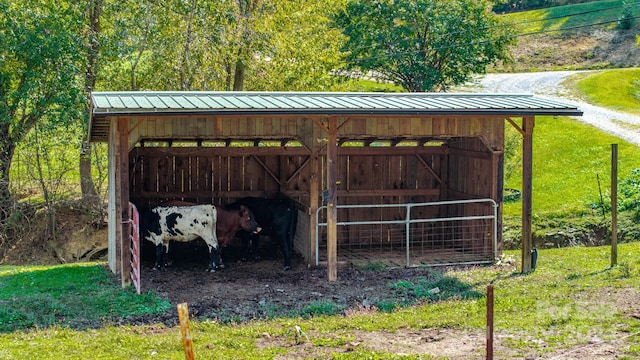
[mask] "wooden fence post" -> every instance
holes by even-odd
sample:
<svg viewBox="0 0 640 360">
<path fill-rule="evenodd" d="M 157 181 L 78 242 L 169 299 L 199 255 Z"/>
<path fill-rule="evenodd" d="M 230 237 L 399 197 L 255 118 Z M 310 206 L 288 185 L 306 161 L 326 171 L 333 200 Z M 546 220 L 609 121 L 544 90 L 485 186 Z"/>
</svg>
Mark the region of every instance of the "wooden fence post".
<svg viewBox="0 0 640 360">
<path fill-rule="evenodd" d="M 612 215 L 611 236 L 611 267 L 617 265 L 617 171 L 618 153 L 618 149 L 617 144 L 612 144 L 612 151 L 611 174 L 611 211 Z"/>
<path fill-rule="evenodd" d="M 194 360 L 194 352 L 192 340 L 192 336 L 190 326 L 188 308 L 187 303 L 181 303 L 177 305 L 183 344 L 185 351 L 185 360 Z"/>
<path fill-rule="evenodd" d="M 493 285 L 487 285 L 487 320 L 486 347 L 486 360 L 493 360 L 493 345 L 494 339 L 493 335 L 494 319 L 494 290 Z"/>
</svg>

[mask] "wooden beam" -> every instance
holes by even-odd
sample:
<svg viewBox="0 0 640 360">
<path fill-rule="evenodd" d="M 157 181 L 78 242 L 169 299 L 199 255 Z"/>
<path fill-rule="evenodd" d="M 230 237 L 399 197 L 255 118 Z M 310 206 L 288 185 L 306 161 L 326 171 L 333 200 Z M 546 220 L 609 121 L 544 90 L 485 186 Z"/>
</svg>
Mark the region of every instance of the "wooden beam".
<svg viewBox="0 0 640 360">
<path fill-rule="evenodd" d="M 309 261 L 313 261 L 314 265 L 317 256 L 316 247 L 317 228 L 316 227 L 316 211 L 321 206 L 320 201 L 320 174 L 322 173 L 321 166 L 321 162 L 319 159 L 320 155 L 318 150 L 319 146 L 317 144 L 313 149 L 310 157 L 309 194 L 309 213 L 310 217 L 309 226 L 310 233 L 309 250 Z M 320 131 L 313 129 L 314 134 Z"/>
<path fill-rule="evenodd" d="M 295 156 L 305 156 L 310 154 L 310 150 L 305 147 L 252 147 L 175 147 L 171 148 L 163 147 L 138 147 L 137 150 L 140 154 L 151 156 L 165 155 L 209 157 L 214 156 L 278 156 L 282 155 Z"/>
<path fill-rule="evenodd" d="M 327 162 L 327 186 L 328 190 L 327 213 L 327 259 L 328 281 L 337 281 L 337 189 L 337 176 L 338 164 L 337 141 L 337 119 L 334 117 L 328 117 L 328 124 Z"/>
<path fill-rule="evenodd" d="M 422 157 L 420 154 L 415 154 L 417 158 L 423 165 L 427 170 L 436 180 L 440 185 L 442 182 L 441 178 L 440 177 L 432 168 Z"/>
<path fill-rule="evenodd" d="M 347 124 L 351 122 L 351 120 L 352 119 L 348 118 L 344 120 L 341 125 L 337 127 L 337 131 L 341 131 Z"/>
<path fill-rule="evenodd" d="M 515 123 L 515 121 L 510 118 L 506 118 L 506 119 L 520 134 L 524 136 L 524 131 L 519 125 Z"/>
<path fill-rule="evenodd" d="M 121 285 L 124 287 L 131 284 L 130 276 L 131 272 L 130 262 L 131 256 L 129 230 L 129 216 L 128 212 L 129 194 L 129 154 L 128 139 L 129 135 L 128 131 L 129 127 L 127 118 L 118 118 L 118 128 L 119 146 L 116 150 L 117 154 L 115 159 L 117 164 L 116 170 L 120 175 L 119 186 L 116 186 L 116 197 L 120 199 L 119 206 L 116 210 L 116 214 L 120 214 L 120 224 L 121 228 L 120 237 L 121 258 L 120 263 Z"/>
<path fill-rule="evenodd" d="M 310 156 L 291 174 L 289 178 L 285 180 L 285 184 L 286 182 L 288 184 L 291 180 L 295 178 L 300 171 L 308 164 L 309 164 L 311 156 Z"/>
<path fill-rule="evenodd" d="M 262 166 L 267 173 L 274 179 L 279 186 L 283 185 L 282 184 L 281 180 L 260 160 L 257 156 L 251 155 L 251 159 L 252 157 L 258 164 Z"/>
<path fill-rule="evenodd" d="M 322 130 L 323 130 L 327 133 L 331 132 L 330 131 L 329 128 L 322 123 L 321 120 L 316 117 L 311 117 L 310 119 Z"/>
<path fill-rule="evenodd" d="M 522 273 L 529 273 L 532 269 L 532 160 L 533 138 L 533 133 L 535 121 L 534 117 L 525 117 L 523 120 L 523 145 L 522 196 L 522 251 L 521 255 Z"/>
</svg>

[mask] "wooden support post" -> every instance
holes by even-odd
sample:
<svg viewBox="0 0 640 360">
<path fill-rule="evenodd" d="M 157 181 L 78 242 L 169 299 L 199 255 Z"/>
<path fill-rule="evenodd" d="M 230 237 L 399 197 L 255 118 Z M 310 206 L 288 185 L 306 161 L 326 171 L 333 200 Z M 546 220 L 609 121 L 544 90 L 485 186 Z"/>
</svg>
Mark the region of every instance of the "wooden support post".
<svg viewBox="0 0 640 360">
<path fill-rule="evenodd" d="M 493 285 L 487 285 L 487 298 L 486 321 L 487 326 L 486 341 L 486 360 L 493 360 L 493 353 L 494 331 L 494 289 Z"/>
<path fill-rule="evenodd" d="M 187 303 L 179 303 L 177 307 L 179 318 L 180 327 L 182 336 L 183 345 L 185 352 L 185 360 L 194 360 L 194 351 L 190 326 L 188 307 Z"/>
<path fill-rule="evenodd" d="M 524 117 L 522 121 L 523 138 L 522 181 L 522 244 L 521 248 L 522 252 L 522 273 L 529 273 L 532 269 L 532 158 L 533 140 L 534 118 L 530 117 Z"/>
<path fill-rule="evenodd" d="M 327 158 L 327 184 L 328 190 L 327 213 L 327 260 L 328 280 L 333 282 L 337 280 L 337 191 L 337 163 L 338 159 L 337 154 L 337 119 L 331 116 L 328 120 L 328 131 Z"/>
<path fill-rule="evenodd" d="M 124 118 L 118 118 L 118 129 L 119 145 L 116 149 L 116 167 L 120 176 L 115 178 L 118 180 L 116 198 L 120 199 L 116 212 L 119 216 L 121 228 L 120 237 L 120 267 L 121 283 L 122 287 L 130 285 L 131 281 L 130 275 L 131 271 L 130 261 L 131 257 L 129 226 L 129 214 L 128 210 L 129 198 L 129 158 L 128 135 L 128 119 Z"/>
<path fill-rule="evenodd" d="M 612 216 L 611 237 L 611 267 L 617 265 L 617 172 L 618 152 L 618 148 L 617 144 L 612 144 L 612 152 L 611 175 L 611 212 Z"/>
<path fill-rule="evenodd" d="M 309 203 L 310 220 L 309 224 L 310 236 L 309 248 L 310 246 L 309 257 L 309 261 L 316 265 L 316 260 L 318 256 L 316 249 L 319 244 L 316 244 L 317 232 L 316 212 L 321 205 L 320 202 L 320 180 L 322 172 L 321 165 L 321 161 L 319 161 L 320 155 L 317 147 L 313 146 L 310 158 L 310 168 L 309 195 L 310 196 Z"/>
</svg>

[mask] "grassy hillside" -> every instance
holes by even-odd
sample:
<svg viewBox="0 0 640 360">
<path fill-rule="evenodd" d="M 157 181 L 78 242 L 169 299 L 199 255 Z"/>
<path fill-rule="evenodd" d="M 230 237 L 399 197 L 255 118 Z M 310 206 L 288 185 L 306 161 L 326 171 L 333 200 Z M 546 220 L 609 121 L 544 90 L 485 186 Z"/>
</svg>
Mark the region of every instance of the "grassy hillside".
<svg viewBox="0 0 640 360">
<path fill-rule="evenodd" d="M 583 78 L 582 75 L 575 83 L 576 88 L 580 95 L 590 103 L 616 110 L 628 112 L 640 115 L 640 68 L 623 69 L 603 71 Z"/>
<path fill-rule="evenodd" d="M 533 144 L 533 213 L 538 216 L 583 213 L 589 210 L 589 203 L 598 202 L 600 191 L 607 193 L 610 188 L 611 144 L 618 144 L 619 159 L 618 172 L 620 178 L 629 177 L 632 169 L 640 168 L 640 149 L 634 145 L 602 132 L 589 125 L 582 124 L 575 120 L 566 118 L 539 117 L 536 121 Z M 512 171 L 505 179 L 505 187 L 521 189 L 521 166 L 518 162 L 516 171 Z M 504 213 L 506 217 L 520 214 L 521 203 L 511 203 L 505 205 Z M 513 133 L 513 129 L 508 127 L 507 132 Z"/>
<path fill-rule="evenodd" d="M 558 32 L 581 29 L 588 29 L 593 24 L 595 28 L 611 30 L 615 29 L 617 20 L 622 15 L 624 7 L 624 0 L 606 0 L 604 1 L 593 1 L 584 3 L 513 13 L 504 15 L 505 19 L 510 23 L 515 24 L 519 34 L 524 34 L 557 30 Z M 640 6 L 637 5 L 629 7 L 633 16 L 640 16 Z M 628 1 L 629 4 L 634 1 Z"/>
<path fill-rule="evenodd" d="M 491 71 L 502 72 L 540 71 L 578 69 L 591 69 L 640 66 L 640 48 L 636 47 L 636 35 L 640 33 L 640 19 L 635 19 L 635 27 L 622 31 L 616 29 L 616 22 L 623 13 L 623 0 L 605 0 L 502 15 L 507 23 L 514 24 L 518 44 L 512 48 L 513 63 L 502 64 Z M 640 16 L 640 5 L 631 6 L 633 16 Z"/>
</svg>

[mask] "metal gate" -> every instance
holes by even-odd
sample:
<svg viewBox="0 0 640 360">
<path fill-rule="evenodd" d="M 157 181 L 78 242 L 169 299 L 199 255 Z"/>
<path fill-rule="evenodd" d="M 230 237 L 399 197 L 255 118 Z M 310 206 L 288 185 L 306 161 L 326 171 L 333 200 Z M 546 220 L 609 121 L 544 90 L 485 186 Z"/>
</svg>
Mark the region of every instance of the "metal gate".
<svg viewBox="0 0 640 360">
<path fill-rule="evenodd" d="M 338 259 L 342 260 L 375 262 L 381 260 L 406 267 L 421 266 L 492 263 L 498 257 L 497 234 L 498 204 L 492 199 L 474 199 L 470 200 L 445 201 L 422 203 L 363 205 L 337 205 L 337 239 Z M 316 267 L 320 262 L 322 254 L 326 254 L 326 240 L 327 226 L 326 217 L 327 207 L 323 206 L 316 211 Z"/>
<path fill-rule="evenodd" d="M 139 214 L 135 205 L 130 202 L 128 207 L 129 219 L 129 227 L 130 249 L 131 257 L 130 262 L 131 270 L 130 275 L 137 294 L 140 294 L 141 289 L 140 272 L 140 247 L 139 224 Z"/>
</svg>

